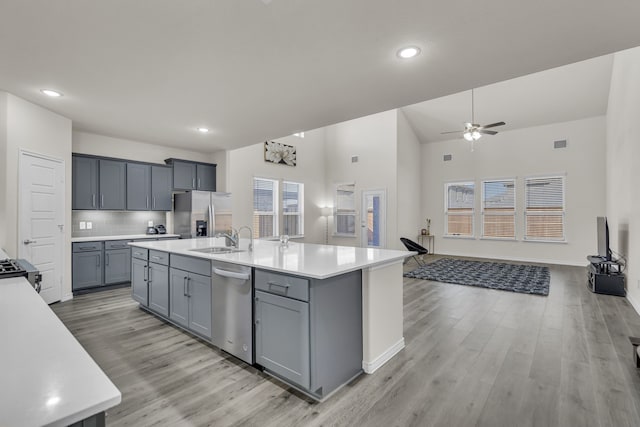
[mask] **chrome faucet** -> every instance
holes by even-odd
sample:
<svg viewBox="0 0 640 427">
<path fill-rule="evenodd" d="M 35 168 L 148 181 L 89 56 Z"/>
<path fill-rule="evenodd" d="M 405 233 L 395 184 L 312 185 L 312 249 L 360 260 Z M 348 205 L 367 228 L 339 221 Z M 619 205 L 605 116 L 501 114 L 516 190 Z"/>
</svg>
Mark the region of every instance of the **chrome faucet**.
<svg viewBox="0 0 640 427">
<path fill-rule="evenodd" d="M 221 232 L 216 234 L 215 237 L 224 237 L 228 239 L 231 243 L 231 246 L 237 249 L 239 244 L 238 231 L 232 227 L 231 226 L 230 233 L 232 234 Z"/>
<path fill-rule="evenodd" d="M 248 247 L 248 251 L 251 252 L 253 249 L 253 232 L 251 227 L 247 226 L 242 226 L 237 230 L 236 235 L 237 236 L 238 236 L 240 231 L 244 229 L 245 229 L 249 230 L 250 236 L 250 242 Z"/>
</svg>

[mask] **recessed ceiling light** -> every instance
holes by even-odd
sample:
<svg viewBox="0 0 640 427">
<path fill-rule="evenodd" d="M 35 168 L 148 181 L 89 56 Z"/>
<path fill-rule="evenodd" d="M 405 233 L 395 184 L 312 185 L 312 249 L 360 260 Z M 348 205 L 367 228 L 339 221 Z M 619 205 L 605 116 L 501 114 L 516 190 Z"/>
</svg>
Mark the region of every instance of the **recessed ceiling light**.
<svg viewBox="0 0 640 427">
<path fill-rule="evenodd" d="M 198 127 L 197 130 L 201 133 L 208 133 L 209 131 L 209 129 L 204 127 Z"/>
<path fill-rule="evenodd" d="M 420 48 L 419 48 L 415 46 L 409 46 L 401 49 L 397 51 L 398 58 L 399 57 L 403 59 L 407 59 L 412 58 L 416 56 L 421 52 Z"/>
<path fill-rule="evenodd" d="M 41 89 L 41 92 L 46 95 L 52 97 L 60 97 L 64 95 L 60 92 L 54 90 L 48 89 Z"/>
</svg>

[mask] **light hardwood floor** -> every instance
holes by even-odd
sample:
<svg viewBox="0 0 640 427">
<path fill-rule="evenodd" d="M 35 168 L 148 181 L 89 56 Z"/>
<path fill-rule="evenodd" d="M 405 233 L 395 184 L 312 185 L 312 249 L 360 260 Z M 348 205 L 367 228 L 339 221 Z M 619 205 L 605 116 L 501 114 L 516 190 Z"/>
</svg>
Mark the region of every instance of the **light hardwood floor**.
<svg viewBox="0 0 640 427">
<path fill-rule="evenodd" d="M 625 298 L 592 294 L 586 287 L 586 268 L 551 266 L 550 296 L 543 297 L 405 278 L 404 307 L 406 348 L 373 375 L 362 375 L 324 403 L 316 403 L 257 370 L 138 309 L 129 296 L 129 288 L 84 295 L 51 307 L 122 392 L 122 404 L 108 411 L 108 426 L 229 426 L 494 426 L 640 426 L 640 373 L 634 366 L 628 335 L 640 336 L 640 318 Z M 412 260 L 404 269 L 416 267 Z"/>
</svg>

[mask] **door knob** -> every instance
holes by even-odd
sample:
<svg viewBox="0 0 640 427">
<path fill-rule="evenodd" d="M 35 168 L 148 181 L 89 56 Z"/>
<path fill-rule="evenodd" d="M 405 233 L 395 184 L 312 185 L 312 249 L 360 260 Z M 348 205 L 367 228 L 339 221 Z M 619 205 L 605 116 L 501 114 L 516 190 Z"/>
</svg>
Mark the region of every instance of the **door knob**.
<svg viewBox="0 0 640 427">
<path fill-rule="evenodd" d="M 37 243 L 37 241 L 35 240 L 26 239 L 22 242 L 26 245 L 33 243 Z"/>
</svg>

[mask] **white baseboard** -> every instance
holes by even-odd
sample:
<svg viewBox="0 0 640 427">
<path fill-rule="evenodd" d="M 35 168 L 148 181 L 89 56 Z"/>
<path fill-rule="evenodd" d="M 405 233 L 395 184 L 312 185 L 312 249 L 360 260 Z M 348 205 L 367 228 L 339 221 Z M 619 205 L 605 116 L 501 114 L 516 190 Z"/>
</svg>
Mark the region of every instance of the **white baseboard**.
<svg viewBox="0 0 640 427">
<path fill-rule="evenodd" d="M 365 373 L 370 374 L 374 373 L 378 369 L 382 366 L 388 361 L 392 358 L 405 347 L 404 336 L 399 341 L 390 347 L 380 355 L 370 362 L 363 361 L 362 366 Z"/>
<path fill-rule="evenodd" d="M 627 292 L 626 299 L 627 297 L 627 299 L 638 314 L 640 314 L 640 302 L 639 302 L 631 297 L 630 293 Z"/>
<path fill-rule="evenodd" d="M 434 255 L 457 256 L 464 257 L 492 259 L 506 261 L 512 261 L 536 263 L 547 264 L 564 265 L 571 266 L 584 267 L 588 266 L 588 262 L 585 256 L 585 259 L 581 261 L 565 261 L 554 259 L 543 259 L 523 258 L 510 256 L 508 257 L 501 257 L 488 255 L 484 255 L 480 256 L 476 253 L 463 253 L 456 251 L 455 253 L 439 252 Z"/>
<path fill-rule="evenodd" d="M 61 298 L 61 302 L 69 301 L 69 300 L 73 299 L 73 293 L 69 293 L 67 294 L 63 294 Z"/>
</svg>

